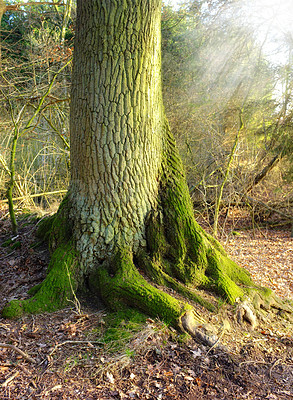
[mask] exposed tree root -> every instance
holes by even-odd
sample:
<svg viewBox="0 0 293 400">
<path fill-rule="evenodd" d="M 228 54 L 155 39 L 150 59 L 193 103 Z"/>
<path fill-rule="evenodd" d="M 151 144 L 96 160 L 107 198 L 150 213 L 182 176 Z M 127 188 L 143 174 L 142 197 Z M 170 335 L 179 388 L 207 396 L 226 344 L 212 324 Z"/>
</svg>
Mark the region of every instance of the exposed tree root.
<svg viewBox="0 0 293 400">
<path fill-rule="evenodd" d="M 243 301 L 238 304 L 236 312 L 237 319 L 238 323 L 242 324 L 246 321 L 250 326 L 253 331 L 257 325 L 257 318 L 252 308 L 248 303 L 247 301 Z"/>
<path fill-rule="evenodd" d="M 103 300 L 113 309 L 119 309 L 124 304 L 141 310 L 152 316 L 161 318 L 176 328 L 182 329 L 181 322 L 181 316 L 188 310 L 192 310 L 192 306 L 158 289 L 148 282 L 139 272 L 133 263 L 131 250 L 123 249 L 119 249 L 116 255 L 110 263 L 111 265 L 99 267 L 92 274 L 89 280 L 91 290 L 100 294 Z"/>
<path fill-rule="evenodd" d="M 210 347 L 214 346 L 218 342 L 218 338 L 213 330 L 208 325 L 200 323 L 198 318 L 193 310 L 185 313 L 181 318 L 181 322 L 184 329 L 186 331 L 192 336 L 199 341 Z"/>
<path fill-rule="evenodd" d="M 77 263 L 77 257 L 71 242 L 67 244 L 57 248 L 53 254 L 50 262 L 47 275 L 45 279 L 41 284 L 34 287 L 30 292 L 33 296 L 26 300 L 12 300 L 2 311 L 2 316 L 5 318 L 18 318 L 25 314 L 33 314 L 45 312 L 52 312 L 65 307 L 73 296 L 73 291 L 77 290 L 77 282 L 73 274 L 74 269 Z"/>
<path fill-rule="evenodd" d="M 153 260 L 147 255 L 145 251 L 141 250 L 138 254 L 136 258 L 137 258 L 139 267 L 141 268 L 152 281 L 161 286 L 165 286 L 170 288 L 187 299 L 191 300 L 201 305 L 210 311 L 215 311 L 215 307 L 208 301 L 203 298 L 196 290 L 185 285 L 178 280 L 169 275 L 163 270 L 161 265 L 159 261 Z"/>
</svg>

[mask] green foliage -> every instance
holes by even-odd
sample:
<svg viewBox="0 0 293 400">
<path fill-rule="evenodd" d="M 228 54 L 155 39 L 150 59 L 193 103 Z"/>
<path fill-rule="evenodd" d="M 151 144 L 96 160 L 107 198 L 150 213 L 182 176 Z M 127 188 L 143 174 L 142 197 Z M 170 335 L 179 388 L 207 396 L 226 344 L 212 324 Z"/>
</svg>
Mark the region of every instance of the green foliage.
<svg viewBox="0 0 293 400">
<path fill-rule="evenodd" d="M 21 242 L 19 241 L 17 241 L 11 245 L 11 250 L 15 250 L 21 248 Z"/>
<path fill-rule="evenodd" d="M 2 247 L 7 248 L 11 251 L 18 249 L 21 247 L 21 242 L 15 239 L 16 238 L 11 238 L 9 239 L 8 239 L 2 243 Z"/>
<path fill-rule="evenodd" d="M 13 240 L 12 239 L 8 239 L 2 243 L 2 247 L 5 247 L 3 248 L 8 247 L 13 243 Z"/>
<path fill-rule="evenodd" d="M 138 311 L 138 310 L 127 307 L 125 307 L 125 308 L 119 311 L 107 314 L 105 318 L 105 321 L 106 325 L 113 328 L 121 326 L 128 326 L 136 328 L 137 327 L 146 322 L 146 315 Z"/>
</svg>

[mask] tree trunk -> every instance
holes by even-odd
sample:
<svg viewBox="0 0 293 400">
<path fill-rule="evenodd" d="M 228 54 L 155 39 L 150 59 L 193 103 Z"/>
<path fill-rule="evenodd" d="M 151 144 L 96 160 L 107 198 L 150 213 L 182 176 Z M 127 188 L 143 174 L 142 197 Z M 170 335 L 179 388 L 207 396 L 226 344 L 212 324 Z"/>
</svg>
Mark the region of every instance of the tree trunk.
<svg viewBox="0 0 293 400">
<path fill-rule="evenodd" d="M 81 1 L 79 5 L 77 27 L 77 32 L 72 87 L 71 120 L 71 182 L 69 192 L 71 207 L 70 219 L 73 223 L 74 236 L 86 270 L 92 266 L 97 257 L 101 261 L 110 256 L 116 246 L 128 246 L 135 250 L 141 245 L 145 246 L 145 219 L 150 210 L 157 207 L 158 185 L 162 156 L 163 134 L 163 113 L 161 83 L 160 50 L 160 1 L 136 1 Z"/>
<path fill-rule="evenodd" d="M 195 220 L 182 164 L 164 114 L 161 87 L 160 22 L 161 0 L 78 0 L 77 5 L 77 24 L 72 89 L 70 129 L 71 133 L 71 180 L 69 190 L 56 215 L 46 220 L 40 229 L 49 236 L 52 257 L 47 278 L 34 292 L 34 297 L 25 301 L 13 301 L 3 310 L 3 315 L 9 317 L 19 316 L 24 312 L 50 311 L 64 306 L 79 287 L 85 287 L 98 294 L 112 308 L 120 308 L 123 304 L 136 307 L 153 316 L 159 316 L 174 326 L 192 331 L 194 323 L 192 302 L 197 302 L 211 310 L 214 306 L 202 297 L 198 289 L 213 290 L 232 303 L 246 293 L 258 300 L 258 305 L 271 297 L 270 290 L 257 288 L 253 283 L 248 273 L 228 258 L 218 242 L 202 230 Z M 171 296 L 167 288 L 179 294 L 181 299 Z"/>
<path fill-rule="evenodd" d="M 257 174 L 249 185 L 244 189 L 245 194 L 249 193 L 252 189 L 262 181 L 268 174 L 279 162 L 282 158 L 283 149 L 282 149 L 277 152 L 277 153 L 263 169 Z"/>
</svg>

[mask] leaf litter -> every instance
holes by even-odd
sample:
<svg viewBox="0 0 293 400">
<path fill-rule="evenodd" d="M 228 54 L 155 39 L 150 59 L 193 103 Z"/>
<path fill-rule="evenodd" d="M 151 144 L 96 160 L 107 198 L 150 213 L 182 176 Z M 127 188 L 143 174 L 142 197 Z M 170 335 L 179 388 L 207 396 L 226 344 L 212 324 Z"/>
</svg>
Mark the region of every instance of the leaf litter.
<svg viewBox="0 0 293 400">
<path fill-rule="evenodd" d="M 106 311 L 84 306 L 79 314 L 75 308 L 62 310 L 55 313 L 24 317 L 15 321 L 0 319 L 0 342 L 15 346 L 37 362 L 33 363 L 11 348 L 0 348 L 0 399 L 48 399 L 52 400 L 63 399 L 101 400 L 120 399 L 232 399 L 281 399 L 293 399 L 293 351 L 292 324 L 277 315 L 273 314 L 253 331 L 246 326 L 237 325 L 234 308 L 220 301 L 218 314 L 211 314 L 209 319 L 222 333 L 221 342 L 225 347 L 211 349 L 167 327 L 160 321 L 149 319 L 142 323 L 139 330 L 122 339 L 119 347 L 112 346 L 102 338 L 107 326 Z M 263 229 L 253 235 L 251 231 L 239 231 L 238 236 L 229 236 L 225 245 L 231 257 L 242 266 L 248 269 L 258 284 L 270 287 L 280 296 L 292 298 L 292 247 L 293 243 L 288 229 L 278 231 Z M 21 226 L 19 235 L 20 247 L 13 249 L 1 246 L 9 237 L 9 223 L 4 218 L 0 222 L 0 286 L 1 290 L 0 307 L 13 298 L 27 298 L 27 290 L 44 279 L 49 256 L 45 246 L 33 247 L 33 222 L 25 227 Z"/>
<path fill-rule="evenodd" d="M 262 229 L 255 232 L 247 231 L 242 231 L 240 234 L 229 237 L 225 246 L 228 253 L 237 263 L 248 270 L 251 274 L 255 282 L 261 285 L 273 289 L 276 294 L 282 297 L 293 299 L 293 239 L 289 230 L 274 230 Z"/>
</svg>

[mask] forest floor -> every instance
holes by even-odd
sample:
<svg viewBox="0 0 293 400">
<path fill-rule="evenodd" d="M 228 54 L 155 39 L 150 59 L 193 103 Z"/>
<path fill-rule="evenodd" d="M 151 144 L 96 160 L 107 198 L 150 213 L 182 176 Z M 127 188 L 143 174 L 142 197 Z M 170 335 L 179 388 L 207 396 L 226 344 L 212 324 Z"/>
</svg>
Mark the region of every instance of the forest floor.
<svg viewBox="0 0 293 400">
<path fill-rule="evenodd" d="M 165 326 L 162 322 L 149 319 L 136 321 L 87 306 L 75 304 L 70 308 L 53 313 L 24 317 L 18 320 L 0 319 L 0 399 L 30 400 L 41 399 L 117 400 L 122 399 L 218 399 L 232 400 L 249 399 L 293 399 L 293 324 L 272 313 L 253 330 L 238 324 L 235 317 L 235 309 L 218 299 L 218 312 L 209 316 L 209 321 L 219 328 L 220 347 L 209 348 Z M 290 236 L 289 227 L 281 229 L 260 228 L 253 231 L 243 224 L 232 235 L 228 226 L 222 242 L 232 258 L 248 270 L 259 284 L 273 288 L 277 295 L 293 299 L 293 240 Z M 11 241 L 10 226 L 3 213 L 0 222 L 0 309 L 10 300 L 27 298 L 27 290 L 44 279 L 49 256 L 46 246 L 37 243 L 34 236 L 36 221 L 30 217 L 22 219 L 18 236 Z M 20 354 L 17 349 L 21 350 L 26 354 Z"/>
</svg>

